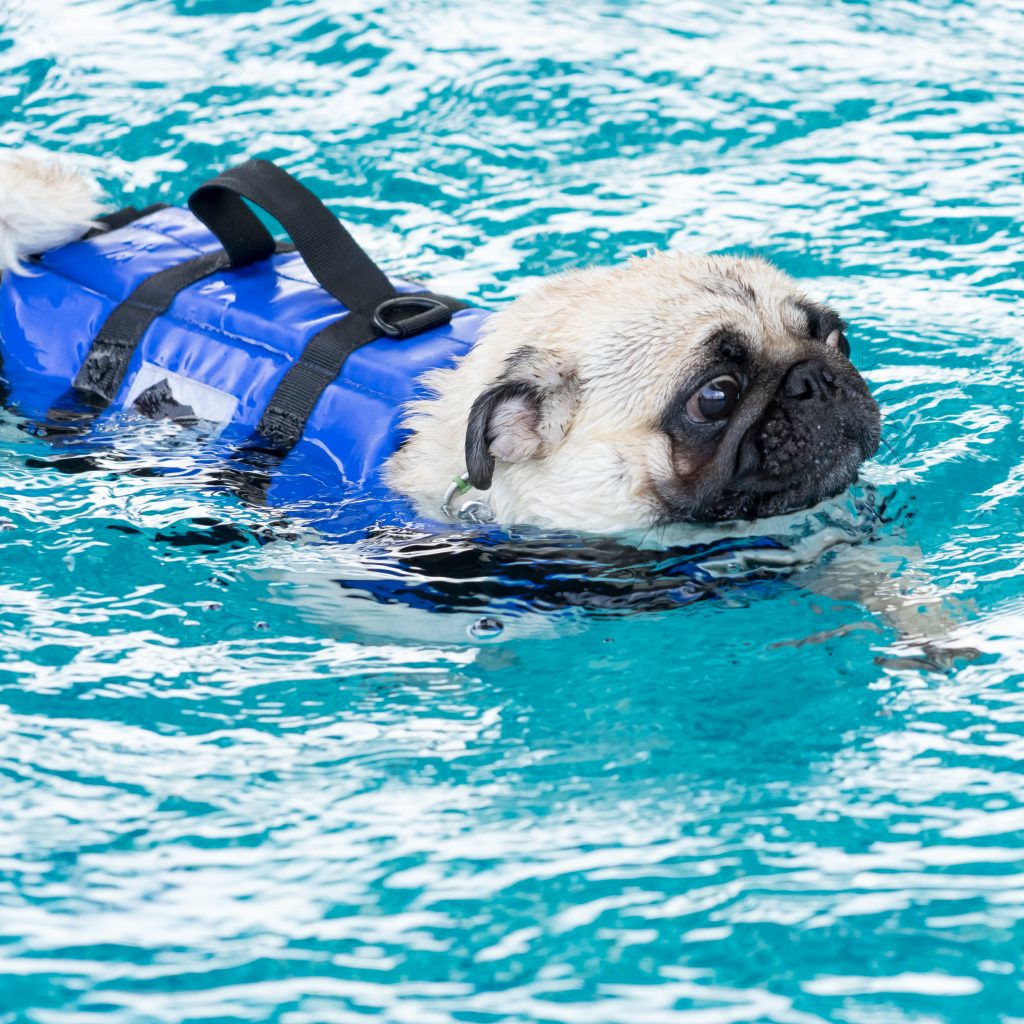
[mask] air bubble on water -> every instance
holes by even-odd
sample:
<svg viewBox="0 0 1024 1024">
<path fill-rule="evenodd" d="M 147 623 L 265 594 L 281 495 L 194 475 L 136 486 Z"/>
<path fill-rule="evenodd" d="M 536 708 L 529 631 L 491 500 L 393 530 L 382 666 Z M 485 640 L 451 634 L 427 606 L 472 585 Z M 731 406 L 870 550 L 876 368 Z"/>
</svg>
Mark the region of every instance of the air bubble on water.
<svg viewBox="0 0 1024 1024">
<path fill-rule="evenodd" d="M 468 632 L 473 638 L 483 640 L 492 639 L 500 635 L 504 630 L 504 626 L 500 619 L 486 616 L 478 619 L 468 627 Z"/>
</svg>

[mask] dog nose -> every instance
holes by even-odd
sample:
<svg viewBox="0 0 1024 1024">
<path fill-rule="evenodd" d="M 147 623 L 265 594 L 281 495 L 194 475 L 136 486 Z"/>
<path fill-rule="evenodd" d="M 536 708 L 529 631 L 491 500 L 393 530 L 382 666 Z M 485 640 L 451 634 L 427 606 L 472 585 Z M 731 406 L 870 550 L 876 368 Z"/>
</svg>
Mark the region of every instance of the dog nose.
<svg viewBox="0 0 1024 1024">
<path fill-rule="evenodd" d="M 793 365 L 784 378 L 781 389 L 783 395 L 789 398 L 804 400 L 809 399 L 827 400 L 833 395 L 834 375 L 824 364 L 815 360 L 809 360 Z"/>
</svg>

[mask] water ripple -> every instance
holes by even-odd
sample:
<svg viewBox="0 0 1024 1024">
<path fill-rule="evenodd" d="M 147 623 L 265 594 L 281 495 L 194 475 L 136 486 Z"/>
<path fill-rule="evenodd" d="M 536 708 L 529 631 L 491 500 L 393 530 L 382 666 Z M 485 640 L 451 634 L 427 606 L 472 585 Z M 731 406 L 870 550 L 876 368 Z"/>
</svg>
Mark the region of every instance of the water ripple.
<svg viewBox="0 0 1024 1024">
<path fill-rule="evenodd" d="M 534 276 L 661 248 L 764 252 L 849 316 L 854 354 L 884 409 L 889 448 L 866 472 L 890 510 L 885 540 L 911 551 L 920 589 L 974 659 L 930 668 L 917 637 L 899 635 L 854 600 L 826 600 L 792 583 L 675 610 L 609 615 L 503 607 L 504 631 L 487 641 L 470 630 L 478 609 L 439 613 L 371 600 L 361 582 L 389 569 L 386 558 L 339 549 L 191 481 L 172 455 L 154 479 L 124 472 L 150 458 L 139 450 L 75 475 L 35 462 L 53 453 L 6 417 L 0 424 L 0 1024 L 181 1024 L 201 1021 L 328 1022 L 656 1024 L 1017 1021 L 1024 940 L 1024 681 L 1020 315 L 1024 18 L 1010 0 L 774 3 L 637 2 L 341 5 L 330 0 L 64 0 L 48 5 L 0 0 L 0 144 L 68 150 L 99 174 L 118 202 L 178 201 L 205 175 L 245 155 L 268 156 L 307 178 L 387 265 L 436 279 L 441 289 L 499 304 Z"/>
</svg>

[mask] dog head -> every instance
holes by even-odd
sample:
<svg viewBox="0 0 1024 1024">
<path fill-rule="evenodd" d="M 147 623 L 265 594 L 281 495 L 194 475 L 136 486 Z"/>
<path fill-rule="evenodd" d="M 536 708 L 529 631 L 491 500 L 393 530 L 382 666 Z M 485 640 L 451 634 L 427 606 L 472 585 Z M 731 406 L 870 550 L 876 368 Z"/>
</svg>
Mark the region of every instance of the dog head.
<svg viewBox="0 0 1024 1024">
<path fill-rule="evenodd" d="M 852 362 L 842 320 L 832 309 L 807 298 L 790 278 L 760 259 L 663 254 L 610 269 L 575 272 L 550 281 L 494 318 L 490 333 L 438 393 L 453 389 L 467 400 L 465 458 L 470 483 L 488 495 L 498 521 L 532 523 L 600 532 L 619 532 L 679 522 L 705 523 L 762 518 L 808 508 L 848 487 L 880 442 L 880 418 L 877 406 Z"/>
</svg>

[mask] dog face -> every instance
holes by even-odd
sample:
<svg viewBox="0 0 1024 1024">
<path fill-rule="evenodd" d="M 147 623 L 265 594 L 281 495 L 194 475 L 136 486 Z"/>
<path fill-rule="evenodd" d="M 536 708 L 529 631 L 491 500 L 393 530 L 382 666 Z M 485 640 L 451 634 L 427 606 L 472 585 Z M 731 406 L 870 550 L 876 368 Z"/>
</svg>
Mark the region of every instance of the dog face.
<svg viewBox="0 0 1024 1024">
<path fill-rule="evenodd" d="M 439 400 L 421 404 L 410 424 L 428 442 L 442 443 L 439 425 L 458 423 L 465 423 L 465 462 L 472 485 L 486 494 L 498 520 L 604 532 L 622 532 L 681 522 L 700 523 L 755 519 L 805 509 L 844 490 L 879 444 L 880 416 L 864 382 L 851 363 L 842 322 L 836 312 L 807 298 L 790 278 L 761 260 L 664 254 L 610 269 L 576 272 L 549 281 L 493 319 L 489 333 L 459 367 L 433 376 Z M 425 455 L 417 438 L 397 464 Z"/>
<path fill-rule="evenodd" d="M 879 447 L 879 409 L 849 359 L 850 351 L 840 316 L 827 307 L 799 299 L 784 303 L 786 343 L 773 343 L 770 336 L 759 339 L 729 323 L 702 342 L 703 370 L 683 381 L 658 423 L 670 442 L 672 472 L 651 478 L 651 487 L 662 507 L 662 520 L 700 522 L 756 519 L 805 509 L 846 489 L 856 478 L 859 465 Z"/>
</svg>

